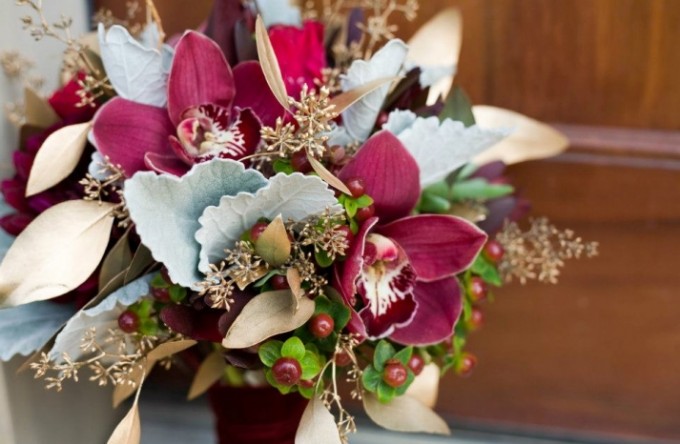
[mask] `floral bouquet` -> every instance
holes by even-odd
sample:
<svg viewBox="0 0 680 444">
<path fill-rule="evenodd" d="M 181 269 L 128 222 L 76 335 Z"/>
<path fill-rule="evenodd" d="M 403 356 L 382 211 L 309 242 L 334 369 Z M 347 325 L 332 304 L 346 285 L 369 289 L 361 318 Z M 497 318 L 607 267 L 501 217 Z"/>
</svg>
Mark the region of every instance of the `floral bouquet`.
<svg viewBox="0 0 680 444">
<path fill-rule="evenodd" d="M 14 155 L 16 177 L 2 182 L 2 193 L 9 208 L 0 224 L 14 238 L 0 267 L 0 358 L 35 353 L 27 365 L 57 391 L 66 380 L 90 379 L 100 385 L 114 385 L 114 406 L 134 395 L 131 409 L 112 434 L 109 444 L 140 443 L 138 400 L 144 381 L 155 368 L 176 364 L 178 374 L 191 375 L 190 400 L 209 392 L 221 442 L 345 443 L 356 427 L 345 400 L 360 399 L 368 417 L 385 428 L 408 432 L 448 433 L 448 425 L 431 410 L 440 374 L 468 375 L 477 361 L 465 348 L 466 337 L 482 323 L 480 307 L 490 290 L 514 279 L 554 282 L 566 258 L 595 254 L 595 247 L 539 218 L 524 232 L 515 221 L 527 214 L 527 203 L 503 175 L 505 164 L 557 154 L 568 145 L 564 137 L 548 127 L 516 113 L 491 107 L 473 107 L 453 80 L 460 43 L 460 16 L 448 9 L 433 19 L 407 44 L 394 38 L 394 16 L 415 17 L 418 1 L 327 1 L 322 9 L 292 7 L 286 0 L 248 2 L 218 0 L 203 29 L 167 39 L 152 1 L 146 4 L 147 20 L 134 25 L 135 7 L 124 21 L 100 11 L 97 33 L 82 39 L 71 36 L 67 17 L 51 24 L 37 0 L 19 0 L 29 12 L 23 22 L 36 39 L 57 38 L 66 44 L 64 86 L 46 101 L 29 88 L 24 106 L 21 148 Z M 2 61 L 8 74 L 21 75 L 22 56 L 5 54 Z"/>
</svg>

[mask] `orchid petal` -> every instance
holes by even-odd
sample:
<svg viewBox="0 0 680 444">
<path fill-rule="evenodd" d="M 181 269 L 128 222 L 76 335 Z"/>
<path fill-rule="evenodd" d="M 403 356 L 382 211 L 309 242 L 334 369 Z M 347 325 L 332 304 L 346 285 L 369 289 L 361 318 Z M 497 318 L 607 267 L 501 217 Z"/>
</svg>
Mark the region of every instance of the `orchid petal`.
<svg viewBox="0 0 680 444">
<path fill-rule="evenodd" d="M 405 345 L 424 346 L 439 343 L 451 337 L 456 323 L 462 311 L 462 292 L 458 281 L 454 278 L 446 278 L 438 281 L 428 282 L 418 282 L 415 288 L 415 299 L 418 304 L 414 318 L 408 326 L 396 329 L 389 338 L 397 342 Z"/>
<path fill-rule="evenodd" d="M 127 177 L 131 177 L 136 171 L 146 170 L 144 159 L 146 153 L 168 154 L 171 153 L 167 137 L 175 131 L 174 125 L 169 120 L 165 109 L 137 103 L 121 98 L 115 98 L 107 102 L 98 112 L 93 123 L 93 133 L 97 148 L 101 154 L 108 157 L 113 164 L 121 166 Z"/>
<path fill-rule="evenodd" d="M 167 101 L 167 90 L 168 70 L 165 56 L 159 51 L 150 47 L 146 47 L 134 39 L 123 26 L 115 25 L 106 31 L 103 24 L 99 24 L 99 41 L 102 59 L 109 80 L 120 97 L 142 104 L 163 107 Z"/>
<path fill-rule="evenodd" d="M 190 166 L 183 162 L 181 159 L 174 155 L 169 155 L 154 153 L 147 153 L 144 158 L 145 165 L 150 170 L 159 173 L 163 173 L 181 177 L 189 171 Z"/>
<path fill-rule="evenodd" d="M 370 61 L 358 60 L 353 62 L 346 75 L 342 77 L 341 82 L 342 88 L 345 92 L 359 87 L 365 84 L 378 79 L 395 77 L 399 74 L 406 59 L 408 48 L 401 40 L 391 40 L 384 47 L 374 54 Z M 372 131 L 383 104 L 389 92 L 389 85 L 386 85 L 369 94 L 342 114 L 344 125 L 350 135 L 354 140 L 363 141 L 367 139 Z"/>
<path fill-rule="evenodd" d="M 253 61 L 238 64 L 233 71 L 236 88 L 236 95 L 233 103 L 235 107 L 246 108 L 251 108 L 265 126 L 275 127 L 277 118 L 287 115 L 285 110 L 273 94 L 266 81 L 260 63 Z"/>
<path fill-rule="evenodd" d="M 384 236 L 391 238 L 404 249 L 420 280 L 431 281 L 458 274 L 471 266 L 487 239 L 486 234 L 473 224 L 461 218 L 442 215 L 422 215 L 401 219 L 381 227 L 378 231 Z"/>
<path fill-rule="evenodd" d="M 208 104 L 214 104 L 230 109 L 235 93 L 234 79 L 231 69 L 218 45 L 207 37 L 194 31 L 187 31 L 178 43 L 168 82 L 168 109 L 171 121 L 176 125 L 183 119 L 183 113 L 190 108 Z"/>
<path fill-rule="evenodd" d="M 372 218 L 364 222 L 354 239 L 347 254 L 346 259 L 342 266 L 342 270 L 336 263 L 336 270 L 338 270 L 336 274 L 337 286 L 345 301 L 350 306 L 356 305 L 356 299 L 357 289 L 356 282 L 363 267 L 366 244 L 366 238 L 370 232 L 378 222 L 379 218 Z"/>
<path fill-rule="evenodd" d="M 218 204 L 223 196 L 231 196 L 241 192 L 253 193 L 267 184 L 266 179 L 256 170 L 246 170 L 243 164 L 234 161 L 216 159 L 212 161 L 195 165 L 187 174 L 180 178 L 169 175 L 159 175 L 149 172 L 140 173 L 125 182 L 124 195 L 130 214 L 143 243 L 148 247 L 155 259 L 166 266 L 173 281 L 183 286 L 195 288 L 195 284 L 203 279 L 198 270 L 200 246 L 193 237 L 200 226 L 198 219 L 208 206 Z"/>
<path fill-rule="evenodd" d="M 420 186 L 418 165 L 414 159 L 395 136 L 386 131 L 381 131 L 370 138 L 358 152 L 354 158 L 339 174 L 339 178 L 344 182 L 354 178 L 360 178 L 364 181 L 366 194 L 373 198 L 377 215 L 383 223 L 402 217 L 407 216 L 416 205 L 420 197 Z"/>
<path fill-rule="evenodd" d="M 199 220 L 201 228 L 196 233 L 196 239 L 201 245 L 199 268 L 202 272 L 208 270 L 210 264 L 215 264 L 224 259 L 226 249 L 232 249 L 241 236 L 262 218 L 272 220 L 280 215 L 285 220 L 301 221 L 310 216 L 321 214 L 328 208 L 335 212 L 339 209 L 334 193 L 320 178 L 295 173 L 290 175 L 278 174 L 269 180 L 268 186 L 261 188 L 254 194 L 243 193 L 223 197 L 216 206 L 206 208 Z"/>
<path fill-rule="evenodd" d="M 219 45 L 228 62 L 234 64 L 237 62 L 238 40 L 236 33 L 239 28 L 239 24 L 243 24 L 246 16 L 241 0 L 214 0 L 212 10 L 207 20 L 207 25 L 205 34 Z M 252 35 L 249 36 L 252 41 Z"/>
<path fill-rule="evenodd" d="M 443 180 L 452 172 L 471 161 L 474 157 L 497 143 L 507 135 L 506 131 L 484 130 L 476 126 L 466 128 L 463 123 L 448 119 L 441 123 L 437 117 L 421 118 L 409 111 L 394 111 L 383 128 L 395 134 L 413 156 L 418 164 L 421 174 L 420 183 L 423 188 Z"/>
</svg>

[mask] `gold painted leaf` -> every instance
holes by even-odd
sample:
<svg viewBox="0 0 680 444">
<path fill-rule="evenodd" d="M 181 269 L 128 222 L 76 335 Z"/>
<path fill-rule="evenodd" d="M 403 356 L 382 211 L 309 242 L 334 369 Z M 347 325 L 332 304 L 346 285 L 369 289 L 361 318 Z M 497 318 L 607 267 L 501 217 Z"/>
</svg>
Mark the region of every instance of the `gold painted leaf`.
<svg viewBox="0 0 680 444">
<path fill-rule="evenodd" d="M 401 77 L 384 77 L 367 83 L 359 87 L 340 94 L 331 99 L 330 104 L 335 106 L 333 112 L 340 114 L 367 95 L 385 85 L 399 79 Z"/>
<path fill-rule="evenodd" d="M 141 438 L 141 428 L 138 404 L 144 378 L 145 378 L 145 374 L 143 374 L 137 387 L 135 399 L 131 408 L 124 418 L 117 426 L 107 442 L 107 444 L 140 444 Z"/>
<path fill-rule="evenodd" d="M 335 188 L 345 194 L 351 195 L 351 192 L 343 182 L 329 171 L 322 163 L 317 160 L 312 156 L 308 154 L 308 159 L 314 171 L 318 174 L 320 178 L 330 185 L 331 187 Z"/>
<path fill-rule="evenodd" d="M 147 354 L 147 359 L 151 361 L 159 361 L 173 355 L 183 351 L 195 345 L 198 342 L 194 340 L 180 340 L 176 341 L 166 342 L 161 344 L 153 350 Z"/>
<path fill-rule="evenodd" d="M 27 86 L 24 91 L 25 123 L 28 125 L 36 126 L 42 128 L 47 128 L 58 122 L 60 118 L 45 98 L 44 98 L 33 89 Z"/>
<path fill-rule="evenodd" d="M 37 154 L 29 175 L 26 192 L 26 196 L 31 196 L 46 190 L 56 185 L 71 174 L 75 169 L 80 161 L 87 143 L 87 137 L 92 124 L 88 122 L 64 127 L 54 132 L 45 140 Z"/>
<path fill-rule="evenodd" d="M 0 266 L 0 306 L 13 306 L 52 298 L 63 295 L 79 286 L 95 271 L 101 260 L 108 244 L 114 219 L 111 213 L 115 205 L 81 200 L 72 200 L 53 206 L 40 215 L 19 235 L 10 248 Z"/>
<path fill-rule="evenodd" d="M 103 260 L 99 276 L 99 291 L 105 288 L 107 284 L 120 275 L 120 273 L 128 269 L 132 260 L 132 253 L 129 244 L 129 230 L 127 230 L 121 238 L 116 243 Z"/>
<path fill-rule="evenodd" d="M 255 297 L 246 305 L 229 330 L 222 344 L 227 349 L 241 349 L 253 346 L 273 336 L 292 331 L 305 324 L 314 313 L 315 303 L 306 297 L 301 298 L 298 308 L 296 300 L 289 290 L 262 293 Z"/>
<path fill-rule="evenodd" d="M 326 407 L 320 398 L 314 397 L 307 406 L 304 412 L 297 430 L 295 440 L 295 444 L 315 444 L 319 443 L 328 444 L 342 444 L 334 416 L 331 413 Z"/>
<path fill-rule="evenodd" d="M 278 267 L 282 265 L 289 259 L 291 252 L 291 242 L 281 215 L 278 215 L 266 228 L 255 242 L 255 250 L 259 256 L 263 258 L 268 264 L 274 267 Z"/>
<path fill-rule="evenodd" d="M 476 157 L 473 162 L 479 166 L 493 161 L 500 160 L 509 165 L 526 161 L 540 159 L 555 156 L 568 148 L 569 140 L 561 133 L 548 125 L 513 111 L 490 106 L 473 106 L 473 112 L 477 125 L 484 129 L 502 128 L 513 130 L 511 134 Z"/>
<path fill-rule="evenodd" d="M 440 368 L 435 364 L 433 363 L 426 366 L 423 370 L 421 374 L 416 377 L 414 381 L 408 389 L 406 395 L 413 397 L 429 408 L 434 408 L 436 405 L 439 391 L 440 375 Z"/>
<path fill-rule="evenodd" d="M 429 67 L 446 66 L 457 66 L 461 50 L 463 34 L 463 20 L 459 9 L 451 7 L 442 11 L 420 28 L 407 44 L 409 48 L 409 59 L 419 66 Z M 450 75 L 440 80 L 431 87 L 428 97 L 428 103 L 433 103 L 439 96 L 446 97 L 451 89 L 454 75 Z"/>
<path fill-rule="evenodd" d="M 305 291 L 302 287 L 302 280 L 299 272 L 295 267 L 291 267 L 287 269 L 286 277 L 287 281 L 293 295 L 296 301 L 296 307 L 299 307 L 299 302 L 301 298 L 305 295 Z"/>
<path fill-rule="evenodd" d="M 133 256 L 129 267 L 124 276 L 124 285 L 134 280 L 143 274 L 146 269 L 152 265 L 154 261 L 150 251 L 147 247 L 142 244 L 140 244 Z"/>
<path fill-rule="evenodd" d="M 268 34 L 266 27 L 263 22 L 261 16 L 257 16 L 256 27 L 255 31 L 258 56 L 266 81 L 274 95 L 283 107 L 287 110 L 289 109 L 288 96 L 278 61 L 270 40 Z"/>
<path fill-rule="evenodd" d="M 193 381 L 188 396 L 188 400 L 192 400 L 204 394 L 211 386 L 217 382 L 224 376 L 227 366 L 223 355 L 219 351 L 215 351 L 208 356 L 203 362 L 199 368 Z"/>
<path fill-rule="evenodd" d="M 143 378 L 151 373 L 157 361 L 147 361 L 144 368 L 137 367 L 133 369 L 130 378 L 130 380 L 135 382 L 135 384 L 119 384 L 114 387 L 113 394 L 113 408 L 119 407 L 122 403 L 136 392 L 138 387 L 143 383 Z"/>
<path fill-rule="evenodd" d="M 376 396 L 370 393 L 365 393 L 363 397 L 363 402 L 364 408 L 368 416 L 377 424 L 386 429 L 394 431 L 414 433 L 425 433 L 446 435 L 450 435 L 450 429 L 444 420 L 433 411 L 416 399 L 406 395 L 395 397 L 389 404 L 384 404 L 380 403 Z"/>
</svg>

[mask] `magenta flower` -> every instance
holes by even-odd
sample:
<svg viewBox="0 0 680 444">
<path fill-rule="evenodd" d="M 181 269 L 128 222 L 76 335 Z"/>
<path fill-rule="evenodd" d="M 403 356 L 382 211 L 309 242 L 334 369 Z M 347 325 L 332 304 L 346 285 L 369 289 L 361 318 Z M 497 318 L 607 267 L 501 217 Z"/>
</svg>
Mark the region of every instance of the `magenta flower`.
<svg viewBox="0 0 680 444">
<path fill-rule="evenodd" d="M 373 339 L 389 337 L 396 342 L 409 345 L 426 345 L 438 343 L 450 337 L 462 309 L 462 292 L 456 276 L 471 265 L 486 241 L 486 235 L 473 224 L 454 216 L 438 215 L 410 216 L 420 196 L 419 171 L 416 162 L 395 136 L 384 130 L 370 138 L 359 151 L 355 158 L 341 171 L 339 177 L 345 181 L 354 178 L 364 179 L 366 192 L 375 200 L 376 216 L 363 223 L 344 264 L 336 269 L 336 283 L 346 302 L 353 307 L 358 304 L 357 295 L 361 298 L 362 307 L 350 322 L 350 328 L 363 336 Z"/>
<path fill-rule="evenodd" d="M 168 81 L 168 109 L 138 103 L 120 98 L 111 99 L 96 115 L 93 127 L 94 137 L 98 150 L 115 164 L 119 164 L 129 178 L 137 171 L 149 169 L 182 176 L 193 164 L 218 158 L 238 160 L 253 153 L 260 141 L 261 123 L 270 124 L 284 112 L 269 90 L 258 62 L 250 62 L 239 65 L 233 72 L 217 44 L 202 34 L 190 30 L 178 42 Z"/>
<path fill-rule="evenodd" d="M 277 58 L 288 93 L 291 97 L 298 98 L 305 83 L 310 89 L 316 89 L 315 80 L 321 80 L 323 70 L 327 65 L 324 41 L 324 27 L 322 23 L 310 20 L 305 22 L 301 28 L 295 26 L 277 25 L 271 27 L 268 32 L 273 48 Z"/>
</svg>

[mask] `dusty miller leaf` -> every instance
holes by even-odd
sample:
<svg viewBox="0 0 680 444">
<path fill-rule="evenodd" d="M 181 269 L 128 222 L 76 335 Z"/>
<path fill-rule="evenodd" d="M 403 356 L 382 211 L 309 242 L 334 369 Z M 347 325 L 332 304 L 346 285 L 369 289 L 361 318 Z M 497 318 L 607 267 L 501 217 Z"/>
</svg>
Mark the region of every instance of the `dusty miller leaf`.
<svg viewBox="0 0 680 444">
<path fill-rule="evenodd" d="M 169 71 L 169 64 L 167 60 L 172 55 L 165 47 L 162 54 L 158 49 L 145 47 L 131 36 L 124 27 L 117 25 L 112 26 L 107 32 L 101 23 L 98 30 L 102 60 L 106 69 L 106 73 L 118 95 L 123 98 L 139 103 L 161 107 L 165 106 L 167 99 L 167 82 Z"/>
<path fill-rule="evenodd" d="M 41 301 L 10 308 L 0 310 L 0 361 L 9 361 L 15 355 L 27 356 L 42 347 L 63 324 L 74 314 L 74 310 L 67 306 L 45 301 Z"/>
<path fill-rule="evenodd" d="M 326 407 L 320 398 L 314 397 L 307 406 L 304 412 L 297 430 L 295 440 L 295 444 L 315 444 L 319 443 L 330 444 L 340 444 L 342 443 L 334 416 L 331 413 Z"/>
<path fill-rule="evenodd" d="M 201 245 L 199 269 L 206 272 L 210 263 L 217 263 L 225 257 L 224 249 L 232 249 L 243 233 L 257 223 L 260 218 L 266 218 L 271 220 L 280 215 L 285 220 L 290 219 L 300 221 L 310 216 L 322 213 L 329 207 L 337 208 L 337 201 L 332 190 L 318 177 L 305 176 L 299 173 L 289 175 L 279 174 L 270 179 L 269 185 L 260 189 L 254 194 L 243 193 L 222 198 L 217 207 L 208 207 L 199 220 L 201 227 L 196 234 L 196 239 Z"/>
<path fill-rule="evenodd" d="M 208 206 L 219 204 L 222 196 L 234 196 L 238 193 L 253 193 L 267 184 L 266 179 L 256 170 L 246 170 L 242 163 L 230 160 L 217 159 L 212 161 L 195 165 L 187 174 L 180 178 L 165 174 L 160 175 L 150 172 L 137 173 L 134 177 L 125 182 L 125 196 L 130 215 L 143 242 L 149 249 L 155 259 L 166 266 L 173 281 L 185 287 L 193 287 L 203 278 L 198 271 L 198 260 L 201 247 L 194 237 L 200 226 L 199 219 Z"/>
<path fill-rule="evenodd" d="M 267 29 L 274 25 L 285 25 L 298 27 L 302 27 L 302 17 L 300 8 L 292 5 L 290 0 L 256 0 L 257 8 Z"/>
<path fill-rule="evenodd" d="M 450 434 L 450 430 L 446 422 L 433 411 L 417 400 L 407 395 L 399 396 L 395 397 L 390 403 L 386 404 L 381 403 L 374 394 L 369 393 L 365 393 L 363 397 L 363 402 L 364 408 L 368 416 L 377 424 L 386 429 L 400 432 L 419 433 L 426 433 L 448 435 Z"/>
<path fill-rule="evenodd" d="M 262 293 L 248 302 L 227 333 L 222 345 L 229 349 L 243 349 L 260 343 L 273 336 L 292 331 L 306 323 L 314 313 L 315 305 L 309 298 L 303 297 L 298 301 L 289 290 Z"/>
<path fill-rule="evenodd" d="M 507 132 L 496 130 L 484 130 L 477 126 L 466 128 L 463 123 L 447 119 L 440 123 L 438 117 L 422 118 L 409 111 L 394 111 L 390 116 L 387 123 L 382 127 L 396 135 L 419 164 L 421 185 L 424 188 L 445 179 L 449 174 L 469 162 L 477 155 L 497 143 L 506 136 Z"/>
<path fill-rule="evenodd" d="M 0 306 L 13 306 L 53 298 L 64 294 L 74 289 L 84 282 L 95 270 L 102 259 L 110 237 L 113 220 L 112 212 L 113 204 L 73 200 L 55 205 L 38 216 L 16 239 L 8 251 L 0 267 Z"/>
</svg>

